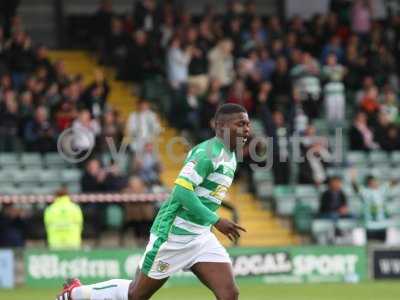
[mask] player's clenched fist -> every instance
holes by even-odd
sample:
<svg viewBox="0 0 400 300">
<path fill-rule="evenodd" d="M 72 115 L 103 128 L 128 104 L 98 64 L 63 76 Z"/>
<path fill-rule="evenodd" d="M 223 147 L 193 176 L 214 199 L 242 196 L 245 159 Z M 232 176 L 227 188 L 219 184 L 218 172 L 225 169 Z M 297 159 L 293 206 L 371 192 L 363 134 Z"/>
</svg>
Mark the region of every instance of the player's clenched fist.
<svg viewBox="0 0 400 300">
<path fill-rule="evenodd" d="M 242 227 L 235 223 L 227 219 L 221 218 L 220 218 L 217 223 L 214 224 L 215 228 L 222 233 L 227 236 L 230 240 L 234 242 L 235 241 L 240 237 L 240 231 L 246 232 L 246 230 Z"/>
</svg>

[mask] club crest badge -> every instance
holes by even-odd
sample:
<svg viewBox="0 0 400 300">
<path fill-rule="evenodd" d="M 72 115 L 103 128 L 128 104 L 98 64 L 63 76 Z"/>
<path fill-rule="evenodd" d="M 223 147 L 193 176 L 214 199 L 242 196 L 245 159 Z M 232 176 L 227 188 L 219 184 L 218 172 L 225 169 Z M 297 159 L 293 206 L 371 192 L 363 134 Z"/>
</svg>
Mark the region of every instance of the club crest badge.
<svg viewBox="0 0 400 300">
<path fill-rule="evenodd" d="M 159 261 L 157 267 L 157 271 L 162 273 L 166 272 L 169 268 L 170 265 L 168 263 L 161 261 Z"/>
</svg>

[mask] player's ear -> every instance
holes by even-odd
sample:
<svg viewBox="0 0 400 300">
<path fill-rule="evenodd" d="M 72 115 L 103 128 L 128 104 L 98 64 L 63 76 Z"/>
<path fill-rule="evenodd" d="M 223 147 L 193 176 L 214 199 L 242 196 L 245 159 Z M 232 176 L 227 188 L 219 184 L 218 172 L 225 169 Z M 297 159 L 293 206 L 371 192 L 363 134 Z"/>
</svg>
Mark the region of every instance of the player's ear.
<svg viewBox="0 0 400 300">
<path fill-rule="evenodd" d="M 214 131 L 216 128 L 217 127 L 215 118 L 212 118 L 210 121 L 210 126 Z"/>
</svg>

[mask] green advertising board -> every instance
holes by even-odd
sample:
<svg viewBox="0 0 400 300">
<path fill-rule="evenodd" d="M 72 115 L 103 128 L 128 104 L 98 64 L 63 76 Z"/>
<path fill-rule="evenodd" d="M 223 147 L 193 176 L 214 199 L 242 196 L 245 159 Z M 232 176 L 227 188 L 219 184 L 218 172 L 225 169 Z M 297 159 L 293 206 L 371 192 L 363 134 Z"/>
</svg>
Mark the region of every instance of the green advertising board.
<svg viewBox="0 0 400 300">
<path fill-rule="evenodd" d="M 268 283 L 278 283 L 329 282 L 357 282 L 366 278 L 367 268 L 366 249 L 362 247 L 325 247 L 311 246 L 309 247 L 260 248 L 230 248 L 229 252 L 232 258 L 234 273 L 239 280 L 250 280 Z M 63 251 L 27 250 L 24 255 L 25 265 L 25 275 L 26 283 L 30 286 L 57 286 L 67 277 L 77 277 L 88 284 L 113 278 L 133 278 L 141 257 L 142 252 L 137 250 L 121 249 L 101 249 L 86 251 Z M 189 272 L 180 272 L 171 278 L 171 283 L 189 283 L 195 280 L 194 276 Z"/>
</svg>

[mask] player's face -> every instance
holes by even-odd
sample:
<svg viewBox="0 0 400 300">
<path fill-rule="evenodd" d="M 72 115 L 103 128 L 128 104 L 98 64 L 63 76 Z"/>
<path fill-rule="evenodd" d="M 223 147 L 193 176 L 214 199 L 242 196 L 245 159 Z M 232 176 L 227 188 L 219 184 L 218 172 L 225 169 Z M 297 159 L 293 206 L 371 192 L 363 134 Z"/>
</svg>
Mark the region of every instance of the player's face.
<svg viewBox="0 0 400 300">
<path fill-rule="evenodd" d="M 229 136 L 231 149 L 235 149 L 238 144 L 242 144 L 243 145 L 247 140 L 250 134 L 250 123 L 249 118 L 247 113 L 237 113 L 232 115 L 232 119 L 231 117 L 227 123 L 226 121 L 226 128 L 229 133 Z"/>
</svg>

